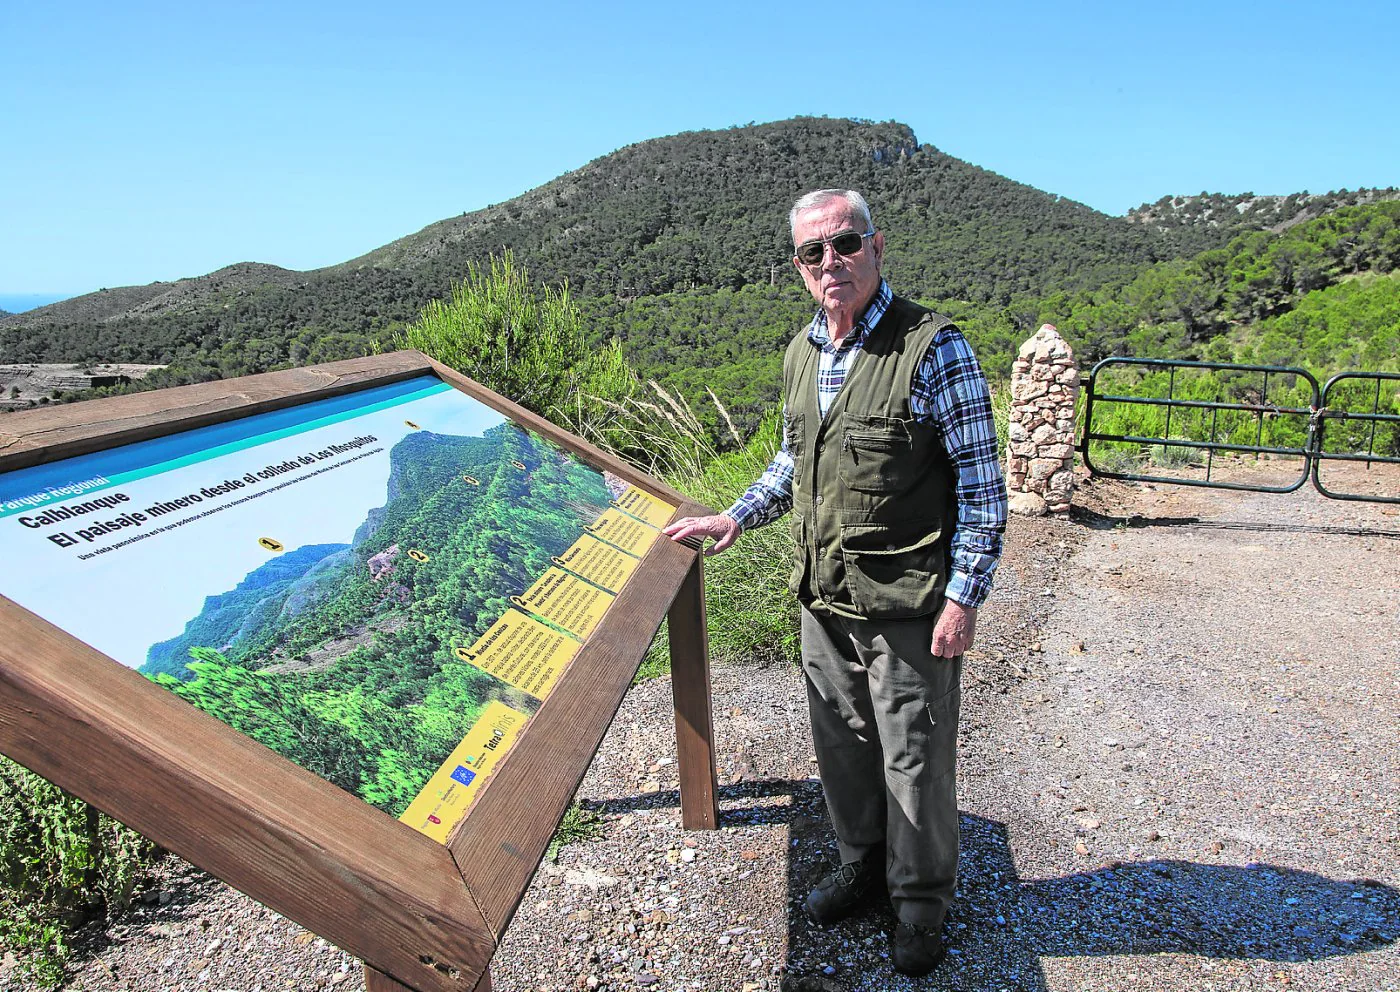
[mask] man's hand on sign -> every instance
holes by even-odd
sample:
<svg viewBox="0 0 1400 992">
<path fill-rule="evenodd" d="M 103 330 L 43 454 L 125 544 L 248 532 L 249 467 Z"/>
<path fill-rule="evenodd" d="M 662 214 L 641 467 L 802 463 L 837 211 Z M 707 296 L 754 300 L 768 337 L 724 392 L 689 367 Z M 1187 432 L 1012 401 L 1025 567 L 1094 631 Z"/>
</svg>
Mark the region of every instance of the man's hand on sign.
<svg viewBox="0 0 1400 992">
<path fill-rule="evenodd" d="M 948 598 L 935 624 L 931 647 L 932 654 L 936 657 L 953 658 L 963 654 L 971 647 L 974 638 L 977 610 Z"/>
<path fill-rule="evenodd" d="M 732 546 L 740 534 L 739 526 L 732 518 L 724 514 L 717 514 L 700 517 L 685 517 L 666 526 L 662 532 L 674 541 L 682 541 L 691 537 L 710 538 L 715 542 L 703 549 L 706 556 L 720 553 Z"/>
</svg>

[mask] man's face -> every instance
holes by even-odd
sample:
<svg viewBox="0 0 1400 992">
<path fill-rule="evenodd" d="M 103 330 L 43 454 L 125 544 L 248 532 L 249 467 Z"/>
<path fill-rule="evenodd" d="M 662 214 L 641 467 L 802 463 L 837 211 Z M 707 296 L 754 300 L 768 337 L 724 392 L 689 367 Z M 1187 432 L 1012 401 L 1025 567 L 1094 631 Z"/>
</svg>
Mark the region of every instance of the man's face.
<svg viewBox="0 0 1400 992">
<path fill-rule="evenodd" d="M 821 263 L 806 264 L 794 257 L 794 262 L 814 299 L 826 310 L 857 313 L 866 306 L 878 288 L 884 241 L 882 234 L 863 239 L 859 251 L 849 256 L 839 255 L 831 245 L 825 245 Z M 844 232 L 865 233 L 864 225 L 844 200 L 836 199 L 817 207 L 799 212 L 794 227 L 794 240 L 797 245 L 816 240 L 827 240 Z"/>
</svg>

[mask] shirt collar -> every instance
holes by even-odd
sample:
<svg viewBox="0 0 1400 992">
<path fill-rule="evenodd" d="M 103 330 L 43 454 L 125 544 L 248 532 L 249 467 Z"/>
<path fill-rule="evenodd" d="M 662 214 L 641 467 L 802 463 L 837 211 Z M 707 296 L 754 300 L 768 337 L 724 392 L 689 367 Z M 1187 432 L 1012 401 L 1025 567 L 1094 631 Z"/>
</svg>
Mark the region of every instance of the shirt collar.
<svg viewBox="0 0 1400 992">
<path fill-rule="evenodd" d="M 861 318 L 851 332 L 844 337 L 837 350 L 842 350 L 862 346 L 864 341 L 877 325 L 892 302 L 892 293 L 886 281 L 882 278 L 876 293 Z M 827 348 L 830 344 L 827 315 L 824 308 L 818 310 L 809 327 L 808 338 L 813 344 L 821 348 Z"/>
</svg>

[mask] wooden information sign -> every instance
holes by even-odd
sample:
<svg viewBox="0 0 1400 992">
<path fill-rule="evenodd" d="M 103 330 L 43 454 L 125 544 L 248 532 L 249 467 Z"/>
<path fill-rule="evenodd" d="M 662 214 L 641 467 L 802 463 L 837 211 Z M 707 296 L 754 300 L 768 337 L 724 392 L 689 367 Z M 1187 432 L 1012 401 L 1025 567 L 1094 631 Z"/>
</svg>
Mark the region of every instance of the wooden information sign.
<svg viewBox="0 0 1400 992">
<path fill-rule="evenodd" d="M 717 815 L 701 568 L 696 549 L 667 540 L 659 529 L 678 515 L 709 512 L 673 490 L 415 351 L 32 411 L 0 420 L 0 546 L 9 567 L 0 579 L 0 751 L 365 961 L 369 989 L 435 992 L 489 988 L 489 961 L 656 631 L 669 615 L 683 825 L 713 829 Z"/>
</svg>

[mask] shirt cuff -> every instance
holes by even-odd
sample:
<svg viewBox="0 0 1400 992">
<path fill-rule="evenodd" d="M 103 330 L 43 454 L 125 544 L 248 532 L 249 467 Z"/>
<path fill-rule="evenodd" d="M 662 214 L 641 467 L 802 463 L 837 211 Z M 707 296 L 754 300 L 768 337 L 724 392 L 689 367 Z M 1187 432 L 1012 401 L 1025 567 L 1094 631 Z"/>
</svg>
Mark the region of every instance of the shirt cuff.
<svg viewBox="0 0 1400 992">
<path fill-rule="evenodd" d="M 757 515 L 757 511 L 740 500 L 721 513 L 728 517 L 736 523 L 741 533 L 749 529 Z"/>
<path fill-rule="evenodd" d="M 972 573 L 954 570 L 950 575 L 945 590 L 946 598 L 953 600 L 966 607 L 979 608 L 991 592 L 989 586 Z"/>
</svg>

